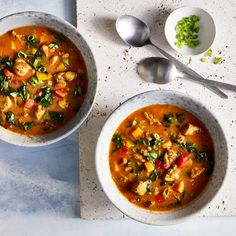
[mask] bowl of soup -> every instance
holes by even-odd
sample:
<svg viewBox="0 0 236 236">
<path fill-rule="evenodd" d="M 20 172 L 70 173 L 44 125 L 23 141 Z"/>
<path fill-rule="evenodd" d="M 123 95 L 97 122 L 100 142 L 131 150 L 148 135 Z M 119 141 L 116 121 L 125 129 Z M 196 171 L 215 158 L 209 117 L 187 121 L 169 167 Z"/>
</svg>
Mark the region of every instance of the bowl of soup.
<svg viewBox="0 0 236 236">
<path fill-rule="evenodd" d="M 3 17 L 0 21 L 0 105 L 1 112 L 0 117 L 0 139 L 15 144 L 23 146 L 37 146 L 46 145 L 57 141 L 67 136 L 77 129 L 82 123 L 90 112 L 96 95 L 97 79 L 96 64 L 92 53 L 88 45 L 84 39 L 79 33 L 76 28 L 64 20 L 50 14 L 39 12 L 22 12 Z"/>
<path fill-rule="evenodd" d="M 118 107 L 110 116 L 103 127 L 97 143 L 96 152 L 96 167 L 98 178 L 104 191 L 113 204 L 122 212 L 131 218 L 144 223 L 156 225 L 165 225 L 179 223 L 191 217 L 209 205 L 218 193 L 223 184 L 226 175 L 228 164 L 228 154 L 227 143 L 221 126 L 211 111 L 198 101 L 184 94 L 173 91 L 160 91 L 154 90 L 137 95 L 129 99 Z"/>
</svg>

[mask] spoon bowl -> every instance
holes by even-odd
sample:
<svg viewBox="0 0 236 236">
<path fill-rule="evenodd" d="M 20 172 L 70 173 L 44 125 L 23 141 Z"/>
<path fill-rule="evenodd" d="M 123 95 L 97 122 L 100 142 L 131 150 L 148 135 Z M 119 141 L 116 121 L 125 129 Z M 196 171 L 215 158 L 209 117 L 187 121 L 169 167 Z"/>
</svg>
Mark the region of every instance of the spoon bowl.
<svg viewBox="0 0 236 236">
<path fill-rule="evenodd" d="M 122 39 L 124 41 L 130 45 L 136 47 L 141 47 L 149 43 L 150 39 L 150 31 L 147 25 L 136 17 L 128 15 L 123 15 L 119 17 L 118 18 L 116 22 L 116 28 L 118 33 Z"/>
<path fill-rule="evenodd" d="M 175 65 L 168 60 L 168 59 L 157 57 L 149 57 L 151 58 L 146 58 L 142 60 L 138 64 L 137 71 L 141 78 L 148 82 L 151 82 L 159 84 L 166 84 L 170 82 L 175 79 L 177 73 Z"/>
</svg>

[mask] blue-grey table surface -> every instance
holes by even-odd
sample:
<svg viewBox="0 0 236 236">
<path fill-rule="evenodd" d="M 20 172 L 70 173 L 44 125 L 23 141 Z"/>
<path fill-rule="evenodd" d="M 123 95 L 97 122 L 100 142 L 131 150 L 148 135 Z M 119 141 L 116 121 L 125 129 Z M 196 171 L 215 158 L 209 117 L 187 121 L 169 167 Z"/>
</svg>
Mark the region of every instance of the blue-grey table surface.
<svg viewBox="0 0 236 236">
<path fill-rule="evenodd" d="M 78 133 L 76 132 L 65 139 L 55 144 L 38 148 L 29 148 L 19 147 L 0 141 L 0 236 L 21 235 L 27 236 L 42 235 L 46 236 L 59 235 L 128 235 L 197 235 L 201 234 L 208 235 L 220 235 L 224 234 L 233 235 L 236 231 L 236 218 L 225 218 L 221 217 L 203 218 L 197 218 L 180 225 L 164 227 L 156 227 L 144 225 L 131 220 L 107 221 L 87 221 L 79 219 L 79 186 Z M 48 12 L 54 14 L 63 18 L 75 25 L 76 19 L 76 0 L 27 0 L 23 1 L 17 0 L 0 1 L 1 10 L 0 13 L 0 18 L 14 12 L 29 10 L 36 10 Z M 81 4 L 86 4 L 86 1 L 81 0 Z"/>
</svg>

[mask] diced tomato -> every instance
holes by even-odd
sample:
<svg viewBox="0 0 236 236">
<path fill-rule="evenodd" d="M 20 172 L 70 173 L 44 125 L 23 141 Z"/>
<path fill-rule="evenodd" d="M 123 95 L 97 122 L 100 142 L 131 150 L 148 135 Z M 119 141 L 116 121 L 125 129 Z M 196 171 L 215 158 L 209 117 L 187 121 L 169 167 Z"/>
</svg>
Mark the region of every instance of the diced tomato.
<svg viewBox="0 0 236 236">
<path fill-rule="evenodd" d="M 177 161 L 177 165 L 180 169 L 181 168 L 185 165 L 184 164 L 189 157 L 191 155 L 187 152 L 183 152 L 185 153 L 182 153 L 179 157 Z"/>
<path fill-rule="evenodd" d="M 157 202 L 160 203 L 161 203 L 165 200 L 163 196 L 163 193 L 162 192 L 157 195 L 156 194 L 156 198 L 155 196 Z"/>
<path fill-rule="evenodd" d="M 129 152 L 128 148 L 124 146 L 124 147 L 121 148 L 119 152 L 120 155 L 123 156 L 127 156 Z"/>
<path fill-rule="evenodd" d="M 4 73 L 6 77 L 14 78 L 15 74 L 7 69 L 4 69 Z"/>
<path fill-rule="evenodd" d="M 155 165 L 156 167 L 160 167 L 161 166 L 163 162 L 159 160 L 156 160 Z"/>
<path fill-rule="evenodd" d="M 36 92 L 36 96 L 37 96 L 41 97 L 43 94 L 42 90 L 40 89 L 39 88 Z"/>
<path fill-rule="evenodd" d="M 34 104 L 34 100 L 29 98 L 28 101 L 27 99 L 24 105 L 24 107 L 29 108 L 31 108 Z"/>
<path fill-rule="evenodd" d="M 60 97 L 60 98 L 64 98 L 67 94 L 67 91 L 64 89 L 56 89 L 55 91 L 56 95 Z"/>
<path fill-rule="evenodd" d="M 163 162 L 160 167 L 165 170 L 166 170 L 170 168 L 170 165 L 166 163 Z"/>
</svg>

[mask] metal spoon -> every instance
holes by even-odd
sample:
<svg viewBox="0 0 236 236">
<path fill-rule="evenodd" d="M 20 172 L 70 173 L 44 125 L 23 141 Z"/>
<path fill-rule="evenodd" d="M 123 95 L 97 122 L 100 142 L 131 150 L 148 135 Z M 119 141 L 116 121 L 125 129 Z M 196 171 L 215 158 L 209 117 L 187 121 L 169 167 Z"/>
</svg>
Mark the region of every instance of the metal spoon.
<svg viewBox="0 0 236 236">
<path fill-rule="evenodd" d="M 196 80 L 191 77 L 192 76 L 187 76 L 179 72 L 176 68 L 175 64 L 173 63 L 169 60 L 165 58 L 157 57 L 151 57 L 149 58 L 143 59 L 138 65 L 137 69 L 138 73 L 145 81 L 160 84 L 166 84 L 170 82 L 176 78 L 186 78 L 204 85 L 207 85 L 220 87 L 227 90 L 236 91 L 236 86 L 231 84 L 205 79 L 200 79 Z"/>
<path fill-rule="evenodd" d="M 118 33 L 123 40 L 130 45 L 136 47 L 141 47 L 147 45 L 151 45 L 155 47 L 160 53 L 170 60 L 183 71 L 187 74 L 193 77 L 197 80 L 201 79 L 205 79 L 203 77 L 185 65 L 169 54 L 151 42 L 150 34 L 150 30 L 146 24 L 137 18 L 129 15 L 124 15 L 119 17 L 118 17 L 116 21 L 116 28 Z M 228 98 L 228 96 L 223 92 L 217 88 L 213 86 L 208 86 L 206 87 L 220 96 L 220 97 L 224 98 Z"/>
</svg>

